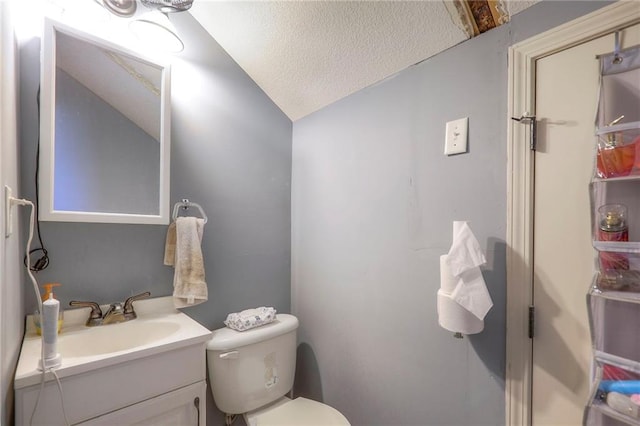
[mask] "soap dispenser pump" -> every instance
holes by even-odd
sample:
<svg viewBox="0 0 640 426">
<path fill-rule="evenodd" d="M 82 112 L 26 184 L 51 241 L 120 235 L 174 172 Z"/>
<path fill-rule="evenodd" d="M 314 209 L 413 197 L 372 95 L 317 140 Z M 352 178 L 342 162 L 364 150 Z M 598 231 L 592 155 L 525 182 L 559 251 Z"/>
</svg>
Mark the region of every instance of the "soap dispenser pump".
<svg viewBox="0 0 640 426">
<path fill-rule="evenodd" d="M 42 285 L 46 291 L 42 295 L 42 299 L 43 303 L 53 297 L 53 287 L 59 287 L 62 285 L 59 283 L 47 283 Z M 37 335 L 41 335 L 42 331 L 41 320 L 40 313 L 36 310 L 33 317 L 36 331 Z M 63 321 L 63 311 L 59 309 L 57 316 L 57 333 L 60 333 Z"/>
</svg>

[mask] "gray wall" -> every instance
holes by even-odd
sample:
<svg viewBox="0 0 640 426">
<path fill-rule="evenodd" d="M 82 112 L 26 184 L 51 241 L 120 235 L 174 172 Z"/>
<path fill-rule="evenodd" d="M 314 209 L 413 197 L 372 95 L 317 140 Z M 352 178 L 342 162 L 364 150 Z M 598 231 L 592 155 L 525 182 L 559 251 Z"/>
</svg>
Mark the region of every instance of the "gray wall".
<svg viewBox="0 0 640 426">
<path fill-rule="evenodd" d="M 12 381 L 21 346 L 24 327 L 24 295 L 22 257 L 23 249 L 23 223 L 19 222 L 19 210 L 25 207 L 15 208 L 12 222 L 14 233 L 6 239 L 4 235 L 4 201 L 3 199 L 0 226 L 2 232 L 0 239 L 0 326 L 2 331 L 0 335 L 0 425 L 12 425 L 13 390 Z M 4 191 L 4 185 L 11 186 L 14 196 L 21 197 L 21 192 L 18 178 L 17 109 L 17 88 L 18 74 L 17 49 L 15 39 L 12 33 L 12 26 L 8 2 L 0 2 L 0 184 L 0 190 Z"/>
<path fill-rule="evenodd" d="M 291 122 L 187 12 L 170 16 L 186 46 L 185 50 L 175 56 L 172 65 L 172 111 L 171 202 L 186 198 L 200 204 L 208 215 L 203 242 L 206 277 L 209 289 L 209 301 L 184 311 L 210 329 L 220 327 L 227 313 L 261 305 L 274 306 L 279 312 L 290 312 L 290 218 Z M 148 290 L 155 296 L 171 295 L 172 291 L 173 268 L 162 265 L 166 226 L 149 225 L 91 224 L 42 222 L 42 235 L 51 259 L 50 267 L 37 275 L 39 283 L 55 281 L 63 285 L 55 292 L 64 307 L 71 300 L 92 300 L 102 303 L 121 301 L 131 295 Z M 39 76 L 39 40 L 32 40 L 21 45 L 21 155 L 23 196 L 35 198 L 34 183 L 35 150 L 37 142 L 36 95 Z M 35 297 L 27 293 L 26 309 L 31 312 L 35 306 Z M 210 424 L 221 423 L 214 412 L 210 417 Z"/>
<path fill-rule="evenodd" d="M 323 400 L 341 410 L 354 425 L 504 425 L 506 267 L 505 262 L 506 210 L 507 49 L 509 45 L 603 6 L 601 2 L 543 2 L 514 17 L 512 22 L 455 47 L 294 123 L 292 189 L 292 310 L 301 320 L 297 394 Z M 453 220 L 468 220 L 487 255 L 488 263 L 482 270 L 495 305 L 485 319 L 485 332 L 458 340 L 437 324 L 436 293 L 440 285 L 439 257 L 450 249 Z M 443 156 L 445 122 L 469 116 L 469 153 L 451 157 Z"/>
</svg>

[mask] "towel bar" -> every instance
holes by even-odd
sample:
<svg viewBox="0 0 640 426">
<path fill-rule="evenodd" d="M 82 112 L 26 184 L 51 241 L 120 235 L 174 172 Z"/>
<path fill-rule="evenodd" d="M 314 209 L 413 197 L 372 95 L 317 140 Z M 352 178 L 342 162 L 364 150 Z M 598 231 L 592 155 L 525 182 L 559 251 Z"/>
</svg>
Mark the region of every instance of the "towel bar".
<svg viewBox="0 0 640 426">
<path fill-rule="evenodd" d="M 181 201 L 176 203 L 173 208 L 172 219 L 175 221 L 178 215 L 180 209 L 187 211 L 190 207 L 194 207 L 198 209 L 201 215 L 204 220 L 204 223 L 206 223 L 208 219 L 202 208 L 199 204 L 192 202 L 187 199 L 182 199 Z"/>
</svg>

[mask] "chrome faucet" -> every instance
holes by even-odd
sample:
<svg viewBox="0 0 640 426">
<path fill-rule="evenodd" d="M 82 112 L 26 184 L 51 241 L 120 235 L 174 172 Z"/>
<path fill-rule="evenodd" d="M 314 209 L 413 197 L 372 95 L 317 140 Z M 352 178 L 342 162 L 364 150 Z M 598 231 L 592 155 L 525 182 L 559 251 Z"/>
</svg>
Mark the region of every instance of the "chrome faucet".
<svg viewBox="0 0 640 426">
<path fill-rule="evenodd" d="M 87 327 L 97 326 L 102 324 L 102 312 L 100 306 L 96 302 L 80 301 L 70 301 L 69 304 L 70 306 L 79 307 L 90 307 L 91 311 L 88 319 L 86 323 Z"/>
<path fill-rule="evenodd" d="M 103 316 L 102 321 L 102 325 L 118 323 L 128 321 L 125 318 L 123 309 L 122 304 L 118 302 L 119 303 L 114 303 L 110 305 L 107 311 Z"/>
<path fill-rule="evenodd" d="M 96 302 L 84 301 L 70 301 L 69 305 L 76 307 L 90 307 L 91 311 L 85 326 L 91 327 L 94 326 L 112 324 L 129 321 L 137 318 L 133 305 L 134 301 L 149 297 L 152 294 L 148 291 L 143 293 L 129 297 L 125 300 L 124 304 L 119 302 L 111 304 L 105 314 L 103 315 L 100 307 Z"/>
</svg>

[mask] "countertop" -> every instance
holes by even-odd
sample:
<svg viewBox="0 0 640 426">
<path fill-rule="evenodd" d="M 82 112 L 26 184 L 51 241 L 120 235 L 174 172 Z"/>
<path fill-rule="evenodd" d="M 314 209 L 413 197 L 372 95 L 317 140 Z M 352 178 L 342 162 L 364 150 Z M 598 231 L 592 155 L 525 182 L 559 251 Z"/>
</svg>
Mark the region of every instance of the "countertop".
<svg viewBox="0 0 640 426">
<path fill-rule="evenodd" d="M 62 364 L 54 370 L 59 378 L 67 377 L 100 368 L 125 362 L 192 345 L 204 343 L 210 339 L 212 332 L 185 314 L 174 308 L 171 296 L 140 300 L 133 303 L 138 318 L 123 323 L 86 327 L 85 323 L 89 313 L 89 308 L 65 310 L 63 325 L 58 337 L 58 350 L 62 357 Z M 42 371 L 38 369 L 41 356 L 41 337 L 36 334 L 32 319 L 27 317 L 27 327 L 15 375 L 14 389 L 18 389 L 40 383 L 42 379 Z M 74 351 L 75 356 L 65 356 L 65 344 L 82 342 L 83 336 L 92 333 L 99 333 L 92 336 L 108 336 L 108 339 L 115 339 L 126 334 L 129 341 L 136 336 L 149 340 L 148 330 L 155 327 L 160 331 L 159 336 L 151 341 L 129 347 L 119 347 L 115 344 L 117 350 L 93 354 L 90 345 L 77 347 Z M 45 375 L 45 381 L 54 380 L 54 375 L 48 372 Z"/>
</svg>

